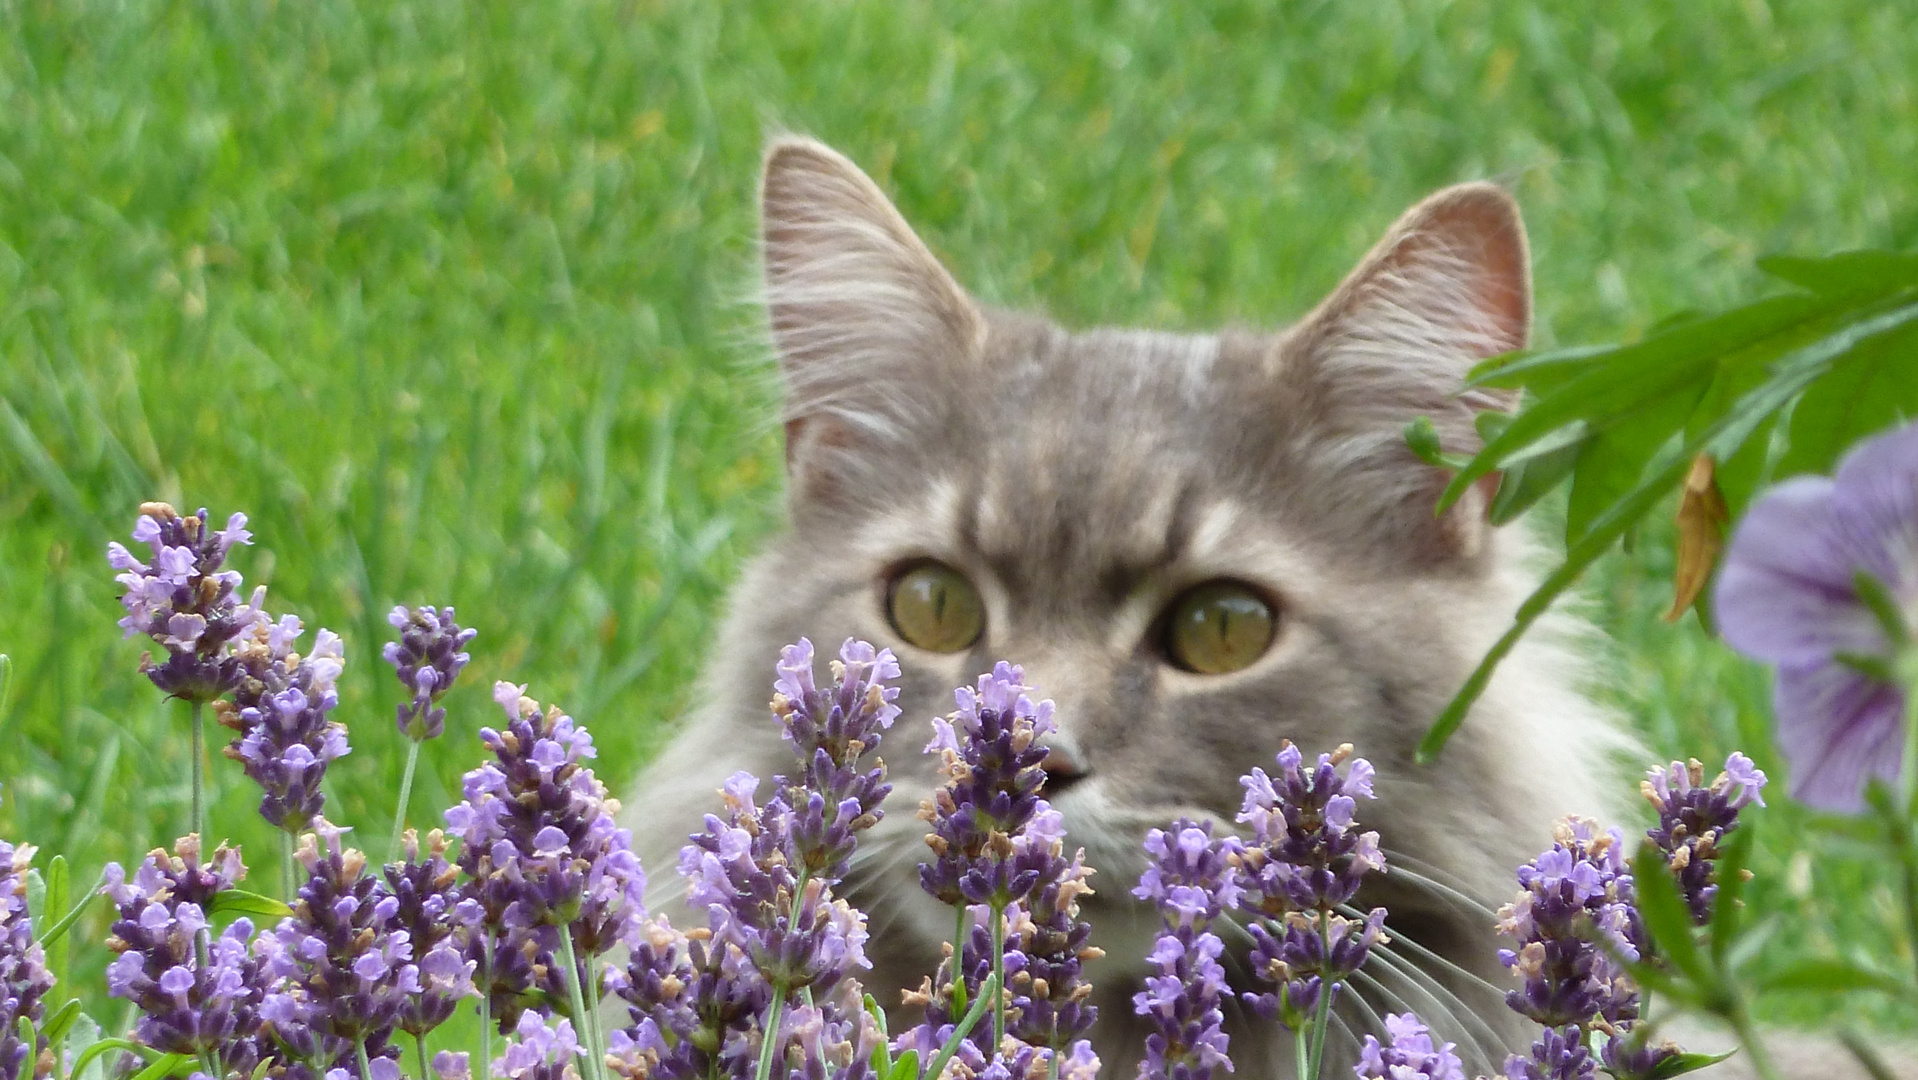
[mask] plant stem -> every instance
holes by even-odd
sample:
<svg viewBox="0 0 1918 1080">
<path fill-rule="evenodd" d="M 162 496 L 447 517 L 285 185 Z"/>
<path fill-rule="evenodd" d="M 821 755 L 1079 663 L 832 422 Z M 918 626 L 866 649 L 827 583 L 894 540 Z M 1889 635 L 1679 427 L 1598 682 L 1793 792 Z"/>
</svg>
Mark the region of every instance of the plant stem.
<svg viewBox="0 0 1918 1080">
<path fill-rule="evenodd" d="M 493 942 L 490 934 L 482 933 L 483 965 L 477 974 L 481 977 L 475 981 L 480 991 L 477 1006 L 479 1020 L 480 1060 L 472 1066 L 478 1075 L 490 1077 L 492 1065 L 490 1049 L 492 1026 L 490 1011 L 490 994 L 492 983 Z"/>
<path fill-rule="evenodd" d="M 419 740 L 410 740 L 389 847 L 388 861 L 395 861 L 399 859 L 400 846 L 421 744 Z"/>
<path fill-rule="evenodd" d="M 588 1015 L 587 1020 L 595 1052 L 599 1054 L 599 1067 L 603 1068 L 603 1064 L 607 1043 L 601 1025 L 601 1004 L 597 979 L 589 968 L 584 979 L 584 989 L 587 1000 Z"/>
<path fill-rule="evenodd" d="M 430 1075 L 423 1034 L 415 1033 L 416 1054 L 419 1080 L 428 1080 Z"/>
<path fill-rule="evenodd" d="M 585 1073 L 588 1080 L 603 1080 L 601 1073 L 604 1050 L 592 1044 L 590 1021 L 586 1014 L 579 969 L 569 926 L 562 925 L 559 929 L 562 959 L 565 966 L 566 984 L 573 1014 L 582 1033 L 587 1036 L 586 1065 Z"/>
<path fill-rule="evenodd" d="M 293 834 L 282 829 L 280 834 L 282 853 L 281 869 L 283 898 L 290 906 L 296 900 L 298 888 L 295 868 L 296 862 Z"/>
<path fill-rule="evenodd" d="M 370 1063 L 365 1046 L 365 1038 L 361 1037 L 355 1041 L 355 1047 L 359 1068 L 361 1080 L 371 1080 Z"/>
<path fill-rule="evenodd" d="M 782 984 L 775 987 L 762 1029 L 762 1043 L 755 1073 L 756 1080 L 768 1080 L 778 1040 L 778 1033 L 785 1003 L 786 989 Z"/>
<path fill-rule="evenodd" d="M 195 700 L 191 705 L 191 831 L 199 836 L 204 847 L 206 841 L 206 825 L 204 799 L 204 732 L 203 703 Z"/>
<path fill-rule="evenodd" d="M 994 904 L 991 909 L 989 930 L 992 944 L 992 973 L 995 986 L 1004 987 L 1004 904 Z M 992 1053 L 996 1055 L 1005 1035 L 1005 1011 L 1001 1001 L 993 1000 L 989 1006 L 993 1020 L 993 1032 Z M 995 999 L 1000 991 L 994 990 Z"/>
<path fill-rule="evenodd" d="M 1300 1080 L 1316 1080 L 1321 1074 L 1330 1013 L 1330 1003 L 1334 990 L 1334 984 L 1331 979 L 1322 977 L 1311 1041 L 1309 1064 L 1309 1072 L 1301 1075 Z M 1318 927 L 1322 945 L 1322 955 L 1329 961 L 1331 954 L 1331 947 L 1329 939 L 1329 912 L 1322 909 L 1319 913 Z"/>
<path fill-rule="evenodd" d="M 969 936 L 969 907 L 962 901 L 957 907 L 957 922 L 953 939 L 953 949 L 951 963 L 952 1015 L 963 1016 L 967 1008 L 967 994 L 961 965 L 964 943 Z"/>
<path fill-rule="evenodd" d="M 1726 1016 L 1746 1051 L 1754 1072 L 1763 1080 L 1781 1080 L 1767 1052 L 1760 1041 L 1741 1001 L 1737 1008 Z"/>
</svg>

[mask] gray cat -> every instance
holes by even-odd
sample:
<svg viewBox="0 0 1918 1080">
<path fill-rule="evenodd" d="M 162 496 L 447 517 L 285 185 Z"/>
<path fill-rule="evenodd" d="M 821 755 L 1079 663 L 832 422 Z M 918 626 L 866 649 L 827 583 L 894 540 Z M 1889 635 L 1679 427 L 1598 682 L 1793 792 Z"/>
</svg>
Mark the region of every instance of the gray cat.
<svg viewBox="0 0 1918 1080">
<path fill-rule="evenodd" d="M 766 704 L 778 647 L 806 635 L 828 656 L 848 636 L 893 649 L 904 669 L 901 717 L 882 753 L 896 786 L 885 820 L 863 840 L 846 894 L 871 914 L 872 991 L 884 996 L 931 973 L 952 920 L 916 886 L 924 825 L 912 813 L 934 783 L 934 762 L 919 753 L 956 686 L 1008 658 L 1058 707 L 1047 792 L 1098 875 L 1084 910 L 1107 957 L 1090 969 L 1102 1015 L 1094 1039 L 1110 1077 L 1131 1077 L 1141 1038 L 1131 1005 L 1156 917 L 1127 896 L 1143 865 L 1142 834 L 1180 814 L 1231 824 L 1242 795 L 1236 778 L 1292 740 L 1311 754 L 1349 741 L 1378 767 L 1377 801 L 1360 806 L 1361 821 L 1381 833 L 1390 869 L 1364 901 L 1388 906 L 1396 939 L 1342 999 L 1338 1039 L 1348 1060 L 1377 1013 L 1416 1009 L 1483 1074 L 1528 1041 L 1499 996 L 1511 979 L 1496 963 L 1492 911 L 1514 891 L 1512 868 L 1549 844 L 1551 822 L 1567 813 L 1607 815 L 1622 784 L 1607 767 L 1627 739 L 1579 692 L 1565 625 L 1532 635 L 1505 664 L 1438 766 L 1414 765 L 1413 745 L 1534 584 L 1527 536 L 1486 523 L 1482 491 L 1435 517 L 1443 476 L 1405 448 L 1406 422 L 1430 416 L 1449 451 L 1473 449 L 1475 412 L 1508 403 L 1459 386 L 1474 361 L 1524 345 L 1531 315 L 1527 244 L 1514 200 L 1488 183 L 1448 187 L 1407 212 L 1328 299 L 1287 330 L 1183 334 L 1111 329 L 1068 331 L 1038 316 L 989 310 L 964 292 L 860 169 L 818 142 L 787 137 L 771 145 L 762 186 L 765 297 L 784 384 L 790 525 L 744 572 L 685 730 L 640 781 L 626 813 L 664 903 L 677 884 L 666 868 L 735 769 L 766 776 L 791 766 Z M 1242 1076 L 1289 1073 L 1269 1034 L 1229 1015 Z"/>
</svg>

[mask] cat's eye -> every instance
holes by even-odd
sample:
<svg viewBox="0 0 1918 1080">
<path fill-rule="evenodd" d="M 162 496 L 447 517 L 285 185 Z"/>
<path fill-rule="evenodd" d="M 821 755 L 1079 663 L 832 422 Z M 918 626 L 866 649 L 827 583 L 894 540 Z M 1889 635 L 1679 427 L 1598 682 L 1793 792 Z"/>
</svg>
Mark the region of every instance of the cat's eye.
<svg viewBox="0 0 1918 1080">
<path fill-rule="evenodd" d="M 968 648 L 978 640 L 984 625 L 984 608 L 978 592 L 965 576 L 951 567 L 937 562 L 924 562 L 906 568 L 891 580 L 888 590 L 888 616 L 894 629 L 911 645 L 935 652 L 955 652 Z"/>
<path fill-rule="evenodd" d="M 1215 581 L 1196 586 L 1179 596 L 1168 610 L 1163 632 L 1165 654 L 1178 667 L 1200 674 L 1222 674 L 1243 669 L 1263 655 L 1273 640 L 1277 619 L 1272 606 L 1262 594 L 1239 582 Z"/>
</svg>

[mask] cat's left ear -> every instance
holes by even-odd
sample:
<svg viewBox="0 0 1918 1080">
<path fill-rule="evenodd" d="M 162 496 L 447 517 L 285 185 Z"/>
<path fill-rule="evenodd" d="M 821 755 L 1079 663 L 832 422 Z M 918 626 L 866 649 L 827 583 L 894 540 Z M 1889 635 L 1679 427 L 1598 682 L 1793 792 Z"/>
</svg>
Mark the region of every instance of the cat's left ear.
<svg viewBox="0 0 1918 1080">
<path fill-rule="evenodd" d="M 1447 453 L 1470 454 L 1481 444 L 1473 421 L 1481 410 L 1510 408 L 1510 394 L 1462 387 L 1468 371 L 1479 361 L 1526 345 L 1532 316 L 1528 246 L 1516 202 L 1503 188 L 1486 182 L 1449 187 L 1425 199 L 1402 216 L 1330 297 L 1288 333 L 1280 349 L 1286 366 L 1311 391 L 1313 420 L 1322 439 L 1344 448 L 1342 467 L 1351 482 L 1405 514 L 1405 525 L 1458 554 L 1477 549 L 1489 492 L 1476 490 L 1441 521 L 1432 521 L 1432 509 L 1446 476 L 1414 457 L 1402 439 L 1406 424 L 1421 416 L 1431 418 Z"/>
</svg>

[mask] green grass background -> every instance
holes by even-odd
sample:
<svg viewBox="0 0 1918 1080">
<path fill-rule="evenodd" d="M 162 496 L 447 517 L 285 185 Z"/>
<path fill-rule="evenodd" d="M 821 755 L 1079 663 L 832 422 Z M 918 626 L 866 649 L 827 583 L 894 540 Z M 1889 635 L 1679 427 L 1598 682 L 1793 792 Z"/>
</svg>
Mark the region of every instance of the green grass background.
<svg viewBox="0 0 1918 1080">
<path fill-rule="evenodd" d="M 0 0 L 0 648 L 16 665 L 10 704 L 0 706 L 0 835 L 68 854 L 81 880 L 184 829 L 186 718 L 136 674 L 140 645 L 122 641 L 104 550 L 148 497 L 249 513 L 260 542 L 236 561 L 285 610 L 348 639 L 342 709 L 356 749 L 331 774 L 332 814 L 383 845 L 402 760 L 382 614 L 394 602 L 452 604 L 480 631 L 446 739 L 427 748 L 414 818 L 448 803 L 476 756 L 493 678 L 512 676 L 592 725 L 607 777 L 629 776 L 685 707 L 718 603 L 740 559 L 779 519 L 780 454 L 749 290 L 753 184 L 763 135 L 780 127 L 821 135 L 866 165 L 968 285 L 995 303 L 1042 307 L 1070 324 L 1283 323 L 1326 291 L 1400 209 L 1443 183 L 1486 176 L 1513 183 L 1532 229 L 1541 343 L 1614 340 L 1682 309 L 1723 306 L 1761 291 L 1756 254 L 1918 245 L 1918 85 L 1911 60 L 1918 8 L 1872 0 L 1650 4 L 1380 3 L 339 3 Z M 1593 583 L 1591 611 L 1615 638 L 1603 684 L 1662 754 L 1715 758 L 1739 744 L 1777 766 L 1762 744 L 1767 680 L 1687 624 L 1662 625 L 1670 545 L 1655 534 Z M 1763 963 L 1847 948 L 1896 961 L 1889 878 L 1868 864 L 1798 846 L 1802 814 L 1778 804 L 1766 820 L 1756 900 L 1780 920 Z M 254 852 L 262 887 L 275 880 L 274 848 L 238 768 L 216 759 L 217 818 Z M 1812 1023 L 1825 1005 L 1774 999 L 1767 1015 Z M 1870 1020 L 1909 1025 L 1911 1016 L 1874 1005 Z M 75 957 L 76 972 L 98 971 L 96 947 Z"/>
</svg>

